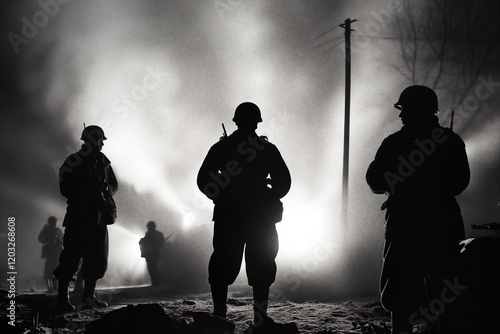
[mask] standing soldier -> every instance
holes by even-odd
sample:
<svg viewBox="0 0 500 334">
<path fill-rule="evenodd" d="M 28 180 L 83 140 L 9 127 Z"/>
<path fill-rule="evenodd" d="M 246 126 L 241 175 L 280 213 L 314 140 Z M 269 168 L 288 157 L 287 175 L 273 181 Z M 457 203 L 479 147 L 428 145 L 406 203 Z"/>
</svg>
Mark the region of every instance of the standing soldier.
<svg viewBox="0 0 500 334">
<path fill-rule="evenodd" d="M 401 110 L 400 116 L 403 124 L 401 130 L 389 136 L 383 141 L 367 171 L 366 178 L 371 190 L 377 194 L 387 193 L 389 197 L 381 209 L 387 209 L 384 254 L 384 263 L 381 276 L 381 300 L 384 307 L 392 313 L 393 333 L 411 333 L 414 326 L 429 330 L 437 325 L 437 318 L 440 314 L 440 327 L 445 332 L 446 311 L 435 306 L 432 301 L 439 300 L 448 287 L 462 288 L 457 281 L 455 269 L 459 254 L 459 243 L 465 236 L 462 216 L 455 197 L 465 190 L 469 183 L 470 172 L 464 143 L 460 137 L 449 129 L 440 126 L 437 118 L 434 114 L 438 112 L 438 100 L 434 90 L 424 86 L 412 86 L 404 89 L 394 107 Z"/>
<path fill-rule="evenodd" d="M 57 290 L 57 279 L 54 277 L 53 272 L 58 265 L 59 257 L 63 247 L 63 235 L 61 229 L 56 227 L 58 219 L 54 216 L 48 217 L 47 223 L 39 234 L 38 240 L 43 244 L 42 249 L 42 256 L 45 260 L 44 279 L 46 282 L 48 290 Z"/>
<path fill-rule="evenodd" d="M 101 151 L 106 139 L 103 130 L 99 127 L 94 125 L 84 128 L 81 138 L 84 142 L 80 150 L 67 158 L 60 169 L 60 190 L 62 195 L 67 198 L 68 207 L 63 224 L 65 228 L 64 242 L 59 265 L 54 273 L 59 282 L 57 307 L 60 312 L 74 311 L 75 307 L 69 302 L 68 289 L 69 282 L 73 280 L 81 259 L 83 259 L 81 270 L 84 283 L 84 289 L 82 297 L 82 308 L 101 307 L 107 307 L 106 303 L 96 299 L 94 292 L 97 280 L 103 277 L 107 268 L 108 246 L 108 237 L 107 224 L 112 224 L 114 220 L 108 221 L 108 208 L 115 206 L 112 197 L 119 187 L 109 160 Z"/>
<path fill-rule="evenodd" d="M 140 239 L 139 243 L 141 251 L 141 257 L 144 257 L 146 259 L 148 272 L 150 276 L 152 286 L 157 286 L 161 285 L 161 281 L 159 275 L 159 270 L 158 265 L 161 253 L 161 250 L 165 240 L 163 233 L 157 230 L 156 229 L 156 223 L 153 221 L 149 221 L 146 226 L 148 230 L 143 238 Z"/>
<path fill-rule="evenodd" d="M 278 239 L 275 223 L 280 222 L 283 208 L 280 199 L 286 195 L 291 185 L 290 173 L 278 149 L 263 136 L 258 136 L 255 132 L 258 123 L 262 121 L 259 108 L 254 103 L 244 102 L 236 108 L 233 120 L 239 128 L 229 136 L 225 136 L 210 149 L 198 173 L 197 182 L 199 189 L 215 203 L 213 219 L 215 221 L 213 243 L 214 250 L 209 263 L 209 282 L 211 286 L 215 315 L 225 318 L 228 287 L 235 281 L 240 269 L 243 253 L 245 254 L 248 283 L 253 287 L 254 307 L 254 325 L 270 320 L 267 316 L 267 306 L 270 286 L 274 282 L 276 274 L 275 258 L 278 251 Z"/>
</svg>

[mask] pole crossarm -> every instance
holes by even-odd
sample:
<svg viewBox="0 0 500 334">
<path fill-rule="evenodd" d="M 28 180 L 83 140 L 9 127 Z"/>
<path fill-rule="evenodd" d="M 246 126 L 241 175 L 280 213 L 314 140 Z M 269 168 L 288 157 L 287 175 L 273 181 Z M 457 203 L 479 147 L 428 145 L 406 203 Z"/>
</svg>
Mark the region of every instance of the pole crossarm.
<svg viewBox="0 0 500 334">
<path fill-rule="evenodd" d="M 348 31 L 355 31 L 354 29 L 350 29 L 350 24 L 358 21 L 356 19 L 352 20 L 349 18 L 345 20 L 344 23 L 340 24 L 339 26 L 345 29 L 346 29 L 346 34 L 347 32 Z"/>
</svg>

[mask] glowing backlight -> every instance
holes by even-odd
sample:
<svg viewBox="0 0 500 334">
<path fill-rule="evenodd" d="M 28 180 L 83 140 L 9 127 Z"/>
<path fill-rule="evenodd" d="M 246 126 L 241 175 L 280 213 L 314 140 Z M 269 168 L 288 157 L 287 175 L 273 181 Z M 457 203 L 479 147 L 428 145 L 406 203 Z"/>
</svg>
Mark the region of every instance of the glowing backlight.
<svg viewBox="0 0 500 334">
<path fill-rule="evenodd" d="M 284 214 L 283 221 L 277 225 L 280 243 L 279 257 L 287 262 L 310 256 L 316 257 L 320 260 L 324 260 L 328 257 L 320 254 L 332 254 L 342 245 L 342 235 L 340 226 L 334 219 L 335 217 L 327 207 L 316 205 L 305 206 L 293 205 L 288 205 Z"/>
</svg>

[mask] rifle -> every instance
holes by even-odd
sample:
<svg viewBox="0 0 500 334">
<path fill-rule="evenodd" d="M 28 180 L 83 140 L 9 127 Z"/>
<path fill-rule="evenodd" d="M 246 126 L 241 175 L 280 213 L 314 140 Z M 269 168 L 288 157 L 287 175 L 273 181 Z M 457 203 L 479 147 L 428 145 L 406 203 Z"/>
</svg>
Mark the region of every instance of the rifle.
<svg viewBox="0 0 500 334">
<path fill-rule="evenodd" d="M 164 237 L 164 242 L 165 242 L 169 239 L 175 234 L 173 233 L 172 233 L 169 235 L 165 238 Z"/>
<path fill-rule="evenodd" d="M 221 139 L 219 140 L 221 140 L 228 137 L 224 124 L 222 123 L 223 132 L 223 136 L 219 138 Z"/>
<path fill-rule="evenodd" d="M 453 130 L 454 114 L 455 113 L 453 109 L 452 111 L 451 118 L 450 130 L 454 131 Z"/>
<path fill-rule="evenodd" d="M 471 225 L 471 229 L 491 230 L 500 230 L 500 223 L 494 222 L 490 223 L 486 223 L 481 225 L 474 225 L 476 224 Z"/>
<path fill-rule="evenodd" d="M 222 125 L 223 131 L 223 135 L 224 137 L 228 137 L 227 134 L 225 127 L 223 123 L 221 123 Z"/>
</svg>

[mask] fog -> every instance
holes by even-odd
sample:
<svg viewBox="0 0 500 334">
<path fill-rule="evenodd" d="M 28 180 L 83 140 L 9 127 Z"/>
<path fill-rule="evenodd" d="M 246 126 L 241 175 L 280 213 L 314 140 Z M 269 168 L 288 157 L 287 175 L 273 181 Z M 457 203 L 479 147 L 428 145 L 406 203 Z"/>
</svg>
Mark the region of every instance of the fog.
<svg viewBox="0 0 500 334">
<path fill-rule="evenodd" d="M 403 87 L 411 85 L 393 65 L 401 62 L 398 42 L 383 21 L 397 12 L 396 1 L 223 1 L 92 1 L 5 1 L 2 5 L 2 32 L 7 38 L 2 39 L 2 100 L 0 144 L 2 154 L 0 203 L 1 223 L 0 232 L 5 233 L 8 217 L 16 217 L 18 290 L 42 289 L 43 262 L 37 236 L 49 216 L 64 217 L 66 200 L 59 194 L 57 172 L 65 157 L 79 149 L 83 123 L 101 125 L 107 137 L 103 151 L 111 161 L 120 185 L 116 198 L 119 216 L 116 224 L 109 227 L 110 241 L 109 269 L 99 287 L 133 286 L 149 283 L 144 259 L 140 258 L 138 241 L 145 234 L 147 221 L 154 220 L 165 235 L 174 234 L 165 246 L 161 272 L 172 293 L 208 292 L 207 269 L 211 249 L 212 203 L 196 188 L 196 174 L 210 146 L 220 139 L 223 122 L 229 134 L 236 129 L 231 117 L 237 104 L 250 100 L 261 108 L 263 120 L 257 131 L 278 146 L 292 174 L 292 190 L 283 200 L 285 209 L 283 221 L 278 224 L 280 246 L 277 281 L 272 289 L 286 298 L 305 299 L 377 295 L 385 221 L 380 207 L 386 196 L 371 194 L 363 176 L 383 138 L 401 128 L 397 112 L 392 106 Z M 458 106 L 454 128 L 466 142 L 472 173 L 471 185 L 459 198 L 469 236 L 474 234 L 467 226 L 498 220 L 497 202 L 500 198 L 500 120 L 498 110 L 500 79 L 497 60 L 480 76 L 491 85 L 481 88 L 475 111 Z M 340 221 L 344 98 L 344 66 L 343 29 L 337 26 L 349 17 L 358 20 L 353 26 L 350 173 L 348 222 Z M 451 106 L 443 95 L 439 117 L 444 126 L 449 126 Z M 242 288 L 246 283 L 243 269 L 236 284 Z M 2 239 L 2 258 L 7 253 Z"/>
</svg>

